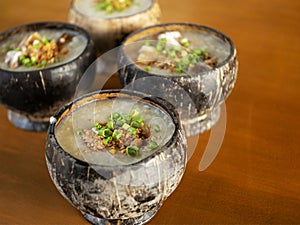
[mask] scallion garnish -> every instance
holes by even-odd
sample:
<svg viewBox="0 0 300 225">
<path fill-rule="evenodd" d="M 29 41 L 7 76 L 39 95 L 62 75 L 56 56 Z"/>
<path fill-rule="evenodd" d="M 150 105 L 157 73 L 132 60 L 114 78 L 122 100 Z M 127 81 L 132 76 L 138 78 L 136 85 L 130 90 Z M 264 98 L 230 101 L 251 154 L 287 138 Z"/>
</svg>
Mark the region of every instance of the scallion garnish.
<svg viewBox="0 0 300 225">
<path fill-rule="evenodd" d="M 112 137 L 110 136 L 102 140 L 102 143 L 107 146 L 108 145 L 110 145 L 111 140 L 112 142 Z"/>
<path fill-rule="evenodd" d="M 117 140 L 122 136 L 122 132 L 117 130 L 114 130 L 112 134 L 112 138 L 113 140 Z"/>
<path fill-rule="evenodd" d="M 104 127 L 100 129 L 98 133 L 99 135 L 104 137 L 105 138 L 110 136 L 111 134 L 111 130 L 107 128 Z"/>
<path fill-rule="evenodd" d="M 122 127 L 124 130 L 128 130 L 130 127 L 130 125 L 126 123 L 125 122 L 122 126 Z"/>
<path fill-rule="evenodd" d="M 126 149 L 126 154 L 132 157 L 134 157 L 138 155 L 139 149 L 138 147 L 134 146 L 127 146 Z"/>
<path fill-rule="evenodd" d="M 107 127 L 112 130 L 114 129 L 114 122 L 115 121 L 111 120 L 107 122 Z"/>
<path fill-rule="evenodd" d="M 128 129 L 130 131 L 132 135 L 137 135 L 138 133 L 139 132 L 135 129 L 137 128 L 131 127 Z"/>
<path fill-rule="evenodd" d="M 158 148 L 159 146 L 155 141 L 151 141 L 149 144 L 149 148 L 152 150 L 154 150 Z"/>
<path fill-rule="evenodd" d="M 152 68 L 151 66 L 146 66 L 146 68 L 145 68 L 147 72 L 149 72 L 153 69 Z"/>
<path fill-rule="evenodd" d="M 6 51 L 7 52 L 14 50 L 15 49 L 11 46 L 7 46 Z"/>
<path fill-rule="evenodd" d="M 159 39 L 155 46 L 148 41 L 144 42 L 144 46 L 150 46 L 158 53 L 160 61 L 154 61 L 149 59 L 149 63 L 142 63 L 147 66 L 145 66 L 145 71 L 150 72 L 153 68 L 154 65 L 161 69 L 169 69 L 173 72 L 180 73 L 184 73 L 188 72 L 190 66 L 194 66 L 200 61 L 204 62 L 211 67 L 214 67 L 217 63 L 217 59 L 210 56 L 205 49 L 198 49 L 196 50 L 191 48 L 191 42 L 186 38 L 182 38 L 180 39 L 176 37 L 171 37 L 169 43 L 169 38 L 164 37 Z M 162 62 L 164 58 L 166 59 L 165 62 Z M 147 55 L 147 53 L 144 54 Z"/>
<path fill-rule="evenodd" d="M 98 132 L 102 127 L 100 124 L 101 123 L 96 122 L 95 127 Z"/>
<path fill-rule="evenodd" d="M 135 117 L 139 115 L 139 112 L 137 110 L 133 110 L 131 114 L 132 117 Z"/>
<path fill-rule="evenodd" d="M 96 10 L 102 10 L 107 12 L 108 13 L 118 12 L 123 11 L 129 7 L 133 4 L 133 0 L 100 0 L 97 2 L 99 2 L 97 6 L 96 5 Z"/>
<path fill-rule="evenodd" d="M 154 124 L 153 127 L 154 131 L 156 132 L 160 132 L 160 130 L 161 130 L 159 125 L 158 124 Z"/>
<path fill-rule="evenodd" d="M 150 136 L 150 127 L 146 126 L 143 119 L 140 115 L 139 111 L 134 109 L 130 114 L 122 114 L 117 112 L 111 113 L 107 122 L 96 122 L 92 130 L 94 133 L 98 134 L 102 144 L 102 148 L 110 148 L 106 150 L 115 155 L 118 150 L 122 153 L 126 154 L 130 156 L 135 156 L 138 154 L 140 147 L 146 147 L 152 149 L 156 149 L 159 145 L 155 142 L 146 139 Z M 156 133 L 160 131 L 160 126 L 156 124 L 153 127 Z"/>
<path fill-rule="evenodd" d="M 82 129 L 78 128 L 76 131 L 77 135 L 81 136 L 82 134 Z"/>
</svg>

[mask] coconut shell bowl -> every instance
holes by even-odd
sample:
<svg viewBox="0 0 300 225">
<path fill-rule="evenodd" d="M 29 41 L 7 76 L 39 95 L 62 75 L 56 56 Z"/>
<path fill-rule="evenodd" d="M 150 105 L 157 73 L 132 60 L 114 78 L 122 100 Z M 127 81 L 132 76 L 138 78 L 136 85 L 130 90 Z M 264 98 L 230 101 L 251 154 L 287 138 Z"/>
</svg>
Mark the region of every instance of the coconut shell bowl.
<svg viewBox="0 0 300 225">
<path fill-rule="evenodd" d="M 77 84 L 85 71 L 94 60 L 96 56 L 93 43 L 90 38 L 89 34 L 83 29 L 75 25 L 62 22 L 40 22 L 36 23 L 27 24 L 12 28 L 0 34 L 0 103 L 4 105 L 8 110 L 8 118 L 11 123 L 17 127 L 25 130 L 36 131 L 47 131 L 50 116 L 61 106 L 72 99 L 76 89 Z"/>
<path fill-rule="evenodd" d="M 155 0 L 113 0 L 109 1 L 105 0 L 72 0 L 69 11 L 69 22 L 76 24 L 86 29 L 90 34 L 96 46 L 98 56 L 113 48 L 119 46 L 126 36 L 132 32 L 140 28 L 160 23 L 161 11 L 158 2 Z"/>
<path fill-rule="evenodd" d="M 135 31 L 126 38 L 120 48 L 119 55 L 119 76 L 122 86 L 164 98 L 173 104 L 177 109 L 188 136 L 195 135 L 207 131 L 218 121 L 220 114 L 220 106 L 229 95 L 234 87 L 237 76 L 238 65 L 236 49 L 231 39 L 221 32 L 209 27 L 196 24 L 182 23 L 166 23 L 152 26 Z"/>
<path fill-rule="evenodd" d="M 106 90 L 98 92 L 90 93 L 79 98 L 61 108 L 51 119 L 47 137 L 46 152 L 46 159 L 49 172 L 56 187 L 63 196 L 91 223 L 97 225 L 103 224 L 112 225 L 122 224 L 127 225 L 137 225 L 146 223 L 154 216 L 167 198 L 177 187 L 184 173 L 187 158 L 186 153 L 187 148 L 186 139 L 176 111 L 173 106 L 164 100 L 133 91 L 121 90 Z M 140 139 L 140 135 L 145 128 L 148 130 L 147 135 Z"/>
</svg>

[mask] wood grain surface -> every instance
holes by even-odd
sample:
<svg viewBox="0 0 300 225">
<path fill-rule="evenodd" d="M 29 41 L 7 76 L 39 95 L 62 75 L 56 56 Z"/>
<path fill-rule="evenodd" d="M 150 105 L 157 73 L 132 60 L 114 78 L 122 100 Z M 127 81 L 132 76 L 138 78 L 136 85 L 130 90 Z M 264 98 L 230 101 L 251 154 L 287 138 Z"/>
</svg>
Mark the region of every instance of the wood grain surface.
<svg viewBox="0 0 300 225">
<path fill-rule="evenodd" d="M 189 139 L 190 142 L 196 142 L 196 150 L 189 161 L 182 181 L 177 189 L 166 201 L 158 213 L 148 224 L 300 224 L 300 117 L 300 85 L 300 0 L 226 0 L 187 0 L 183 1 L 159 0 L 163 15 L 162 22 L 189 22 L 210 26 L 230 36 L 238 51 L 239 66 L 238 79 L 234 90 L 226 102 L 227 114 L 227 124 L 225 138 L 218 155 L 211 165 L 205 171 L 198 171 L 199 163 L 208 142 L 210 132 Z M 52 183 L 45 164 L 45 145 L 46 133 L 37 133 L 25 131 L 16 128 L 8 122 L 5 108 L 0 105 L 0 224 L 29 224 L 33 225 L 68 224 L 89 224 L 78 211 L 74 208 L 61 196 Z M 70 0 L 39 1 L 35 0 L 0 0 L 0 31 L 29 22 L 44 21 L 66 21 Z"/>
</svg>

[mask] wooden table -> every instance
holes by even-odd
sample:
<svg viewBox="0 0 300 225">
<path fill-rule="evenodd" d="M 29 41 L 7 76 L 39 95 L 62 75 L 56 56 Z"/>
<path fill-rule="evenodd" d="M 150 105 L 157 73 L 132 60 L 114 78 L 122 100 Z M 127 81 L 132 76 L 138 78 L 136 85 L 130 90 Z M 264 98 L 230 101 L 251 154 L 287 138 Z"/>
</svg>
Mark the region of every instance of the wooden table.
<svg viewBox="0 0 300 225">
<path fill-rule="evenodd" d="M 163 13 L 163 22 L 181 21 L 202 24 L 216 28 L 231 37 L 237 48 L 240 65 L 236 87 L 226 102 L 227 112 L 227 124 L 225 137 L 219 153 L 213 163 L 205 171 L 198 171 L 199 163 L 209 138 L 210 132 L 199 136 L 196 151 L 190 160 L 181 183 L 174 193 L 169 197 L 159 212 L 149 224 L 294 224 L 300 224 L 300 120 L 299 116 L 300 78 L 300 0 L 246 0 L 242 1 L 238 0 L 189 0 L 183 1 L 159 0 Z M 88 224 L 78 211 L 74 208 L 58 193 L 49 176 L 44 159 L 46 133 L 37 133 L 20 130 L 9 123 L 6 116 L 7 110 L 0 106 L 0 224 Z M 52 20 L 66 21 L 70 0 L 56 0 L 46 1 L 28 0 L 24 1 L 14 0 L 2 1 L 0 3 L 0 31 L 28 22 Z"/>
</svg>

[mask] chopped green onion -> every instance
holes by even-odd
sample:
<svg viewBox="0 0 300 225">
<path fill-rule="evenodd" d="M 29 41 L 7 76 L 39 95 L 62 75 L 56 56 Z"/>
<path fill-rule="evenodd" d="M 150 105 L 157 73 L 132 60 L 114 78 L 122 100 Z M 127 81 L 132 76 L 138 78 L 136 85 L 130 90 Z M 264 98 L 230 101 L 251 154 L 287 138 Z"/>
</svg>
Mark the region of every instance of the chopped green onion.
<svg viewBox="0 0 300 225">
<path fill-rule="evenodd" d="M 43 39 L 42 37 L 42 43 L 45 45 L 49 43 L 49 40 L 48 39 L 44 37 Z"/>
<path fill-rule="evenodd" d="M 37 49 L 38 47 L 39 49 L 40 43 L 38 40 L 34 40 L 33 45 L 33 47 Z"/>
<path fill-rule="evenodd" d="M 134 157 L 138 155 L 139 148 L 135 146 L 127 146 L 126 149 L 127 156 L 128 155 L 132 157 Z"/>
<path fill-rule="evenodd" d="M 131 123 L 130 122 L 132 118 L 130 115 L 125 114 L 121 114 L 122 119 L 127 123 Z"/>
<path fill-rule="evenodd" d="M 166 54 L 167 52 L 167 55 L 173 58 L 177 58 L 178 60 L 176 52 L 177 51 L 173 48 L 169 48 L 171 49 L 167 49 Z"/>
<path fill-rule="evenodd" d="M 120 11 L 119 12 L 121 11 L 121 7 L 118 5 L 115 6 L 116 11 Z"/>
<path fill-rule="evenodd" d="M 105 10 L 107 11 L 105 12 L 112 13 L 113 11 L 113 6 L 111 5 L 107 5 Z"/>
<path fill-rule="evenodd" d="M 109 137 L 111 133 L 110 129 L 106 128 L 103 127 L 103 129 L 102 127 L 98 133 L 99 135 L 105 137 Z"/>
<path fill-rule="evenodd" d="M 25 58 L 25 57 L 21 60 L 21 64 L 26 65 L 30 63 L 30 58 Z"/>
<path fill-rule="evenodd" d="M 100 10 L 104 10 L 106 8 L 107 4 L 104 2 L 100 2 L 96 7 L 96 9 Z"/>
<path fill-rule="evenodd" d="M 134 119 L 134 121 L 139 122 L 137 123 L 142 123 L 143 121 L 142 117 L 140 116 L 136 116 Z"/>
<path fill-rule="evenodd" d="M 108 13 L 111 13 L 115 11 L 119 12 L 126 9 L 128 7 L 132 5 L 133 1 L 134 0 L 100 0 L 100 1 L 96 7 L 94 8 L 97 10 L 104 10 Z"/>
<path fill-rule="evenodd" d="M 116 113 L 111 114 L 113 119 L 116 119 L 120 117 L 120 114 L 118 112 L 114 112 Z"/>
<path fill-rule="evenodd" d="M 180 63 L 180 59 L 178 58 L 176 58 L 174 59 L 175 63 L 179 64 Z"/>
<path fill-rule="evenodd" d="M 175 46 L 173 47 L 176 52 L 179 52 L 183 49 L 179 46 Z"/>
<path fill-rule="evenodd" d="M 125 122 L 122 126 L 122 127 L 124 130 L 128 130 L 130 127 L 130 125 L 126 123 Z"/>
<path fill-rule="evenodd" d="M 146 66 L 145 70 L 148 72 L 150 72 L 152 69 L 152 67 L 150 66 Z"/>
<path fill-rule="evenodd" d="M 81 136 L 82 135 L 82 131 L 79 127 L 76 132 L 77 134 L 77 135 Z"/>
<path fill-rule="evenodd" d="M 7 46 L 6 51 L 8 52 L 13 50 L 15 49 L 11 46 Z"/>
<path fill-rule="evenodd" d="M 98 132 L 99 138 L 104 146 L 110 148 L 109 152 L 110 151 L 114 150 L 115 153 L 119 149 L 123 154 L 126 148 L 127 155 L 134 156 L 138 155 L 139 149 L 139 144 L 143 145 L 143 142 L 139 142 L 134 146 L 130 146 L 124 145 L 122 138 L 133 138 L 132 134 L 137 137 L 134 138 L 139 138 L 143 139 L 148 137 L 143 131 L 144 122 L 141 116 L 139 116 L 140 112 L 136 110 L 132 110 L 130 115 L 117 113 L 111 113 L 108 122 L 101 124 L 97 121 L 92 129 L 92 131 Z M 154 142 L 150 145 L 153 149 L 157 147 Z M 78 135 L 82 135 L 82 131 L 78 129 L 77 131 Z"/>
<path fill-rule="evenodd" d="M 134 110 L 131 112 L 131 116 L 134 117 L 138 116 L 139 114 L 140 113 L 136 110 Z"/>
<path fill-rule="evenodd" d="M 180 42 L 180 44 L 187 48 L 191 45 L 190 44 L 187 39 L 182 39 Z"/>
<path fill-rule="evenodd" d="M 132 133 L 130 134 L 137 135 L 138 133 L 137 131 L 134 127 L 130 127 L 128 130 Z"/>
<path fill-rule="evenodd" d="M 190 63 L 188 56 L 184 56 L 186 57 L 183 57 L 182 62 L 184 65 L 189 65 Z"/>
<path fill-rule="evenodd" d="M 151 141 L 149 144 L 149 148 L 152 150 L 157 149 L 159 146 L 155 141 Z"/>
<path fill-rule="evenodd" d="M 145 41 L 144 45 L 147 46 L 151 46 L 151 45 L 150 41 Z"/>
<path fill-rule="evenodd" d="M 133 121 L 132 121 L 130 125 L 133 127 L 138 128 L 140 127 L 143 122 L 142 118 L 140 116 L 136 116 Z"/>
<path fill-rule="evenodd" d="M 161 45 L 165 45 L 167 43 L 167 39 L 165 38 L 161 38 L 159 42 Z"/>
<path fill-rule="evenodd" d="M 107 122 L 107 127 L 112 130 L 113 128 L 114 130 L 114 122 L 110 120 L 110 121 Z"/>
<path fill-rule="evenodd" d="M 96 130 L 98 131 L 103 127 L 98 123 L 96 123 L 95 126 Z"/>
<path fill-rule="evenodd" d="M 123 133 L 117 130 L 114 130 L 113 134 L 112 135 L 112 139 L 117 140 L 120 138 L 121 138 L 122 134 Z"/>
<path fill-rule="evenodd" d="M 112 140 L 112 137 L 110 136 L 102 140 L 102 143 L 105 145 L 109 145 Z"/>
<path fill-rule="evenodd" d="M 206 49 L 201 49 L 199 50 L 193 50 L 196 54 L 196 55 L 200 56 L 204 54 L 205 52 L 206 54 Z"/>
<path fill-rule="evenodd" d="M 141 126 L 141 125 L 142 124 L 137 121 L 132 121 L 130 125 L 131 127 L 138 128 Z"/>
<path fill-rule="evenodd" d="M 158 124 L 154 124 L 153 127 L 154 131 L 156 132 L 160 132 L 161 130 L 159 125 Z"/>
<path fill-rule="evenodd" d="M 176 67 L 175 72 L 180 73 L 184 72 L 181 68 L 177 68 Z"/>
<path fill-rule="evenodd" d="M 35 57 L 31 57 L 31 62 L 34 64 L 36 64 L 36 58 Z"/>
<path fill-rule="evenodd" d="M 42 62 L 38 64 L 38 67 L 45 67 L 47 65 L 47 61 L 43 60 Z"/>
<path fill-rule="evenodd" d="M 121 120 L 119 117 L 119 119 L 115 121 L 115 124 L 119 127 L 123 127 L 121 126 L 125 123 L 125 119 L 124 121 L 121 117 Z"/>
<path fill-rule="evenodd" d="M 22 54 L 19 58 L 20 62 L 22 63 L 22 62 L 25 58 L 24 54 L 23 56 Z"/>
<path fill-rule="evenodd" d="M 163 52 L 161 51 L 165 48 L 167 41 L 167 39 L 166 38 L 163 38 L 159 39 L 159 40 L 156 46 L 156 50 L 159 52 Z"/>
</svg>

